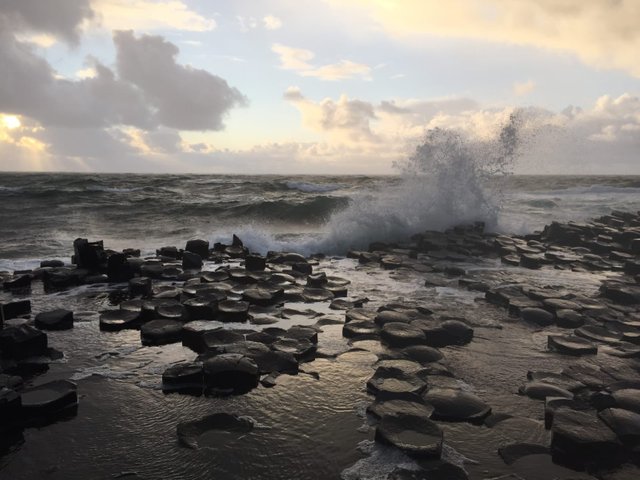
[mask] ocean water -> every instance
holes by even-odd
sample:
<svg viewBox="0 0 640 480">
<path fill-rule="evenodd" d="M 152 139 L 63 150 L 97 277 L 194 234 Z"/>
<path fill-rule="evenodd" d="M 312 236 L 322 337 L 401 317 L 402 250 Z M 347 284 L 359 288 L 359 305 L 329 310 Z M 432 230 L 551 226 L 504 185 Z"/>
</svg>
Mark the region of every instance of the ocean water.
<svg viewBox="0 0 640 480">
<path fill-rule="evenodd" d="M 183 247 L 187 240 L 195 238 L 228 242 L 233 233 L 238 234 L 251 250 L 261 252 L 284 249 L 310 253 L 344 254 L 349 248 L 364 248 L 374 240 L 401 240 L 416 232 L 448 228 L 460 223 L 483 219 L 491 230 L 510 233 L 525 233 L 540 229 L 552 220 L 585 220 L 608 213 L 613 209 L 635 211 L 640 210 L 640 176 L 532 176 L 502 175 L 495 177 L 481 177 L 475 172 L 466 176 L 459 169 L 418 176 L 261 176 L 54 174 L 0 173 L 0 269 L 30 268 L 37 265 L 41 259 L 70 257 L 73 239 L 80 237 L 105 241 L 105 247 L 117 250 L 134 246 L 149 254 L 165 244 Z"/>
</svg>

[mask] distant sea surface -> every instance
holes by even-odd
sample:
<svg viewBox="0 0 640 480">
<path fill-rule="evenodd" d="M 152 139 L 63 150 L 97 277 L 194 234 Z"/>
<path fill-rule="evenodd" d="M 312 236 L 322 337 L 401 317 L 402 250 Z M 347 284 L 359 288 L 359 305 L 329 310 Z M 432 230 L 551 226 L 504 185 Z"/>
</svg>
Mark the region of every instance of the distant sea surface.
<svg viewBox="0 0 640 480">
<path fill-rule="evenodd" d="M 401 176 L 268 176 L 51 174 L 0 173 L 0 269 L 26 268 L 35 266 L 41 259 L 70 257 L 72 241 L 78 237 L 105 241 L 105 246 L 115 250 L 134 246 L 148 253 L 164 245 L 184 246 L 187 239 L 202 238 L 212 241 L 227 241 L 236 232 L 252 250 L 287 249 L 308 253 L 312 250 L 339 253 L 349 247 L 365 247 L 367 241 L 375 241 L 380 222 L 385 224 L 385 239 L 391 239 L 397 229 L 398 239 L 411 231 L 443 227 L 442 221 L 421 225 L 403 221 L 415 214 L 405 198 L 412 195 Z M 495 206 L 496 216 L 491 228 L 500 231 L 523 233 L 536 230 L 553 220 L 585 220 L 608 213 L 613 209 L 640 211 L 640 176 L 509 176 L 485 182 Z M 439 204 L 455 202 L 457 198 L 448 198 L 448 185 L 440 185 Z M 454 225 L 458 218 L 446 218 L 446 222 Z M 395 201 L 396 195 L 405 197 L 403 201 Z M 418 189 L 414 195 L 425 195 Z"/>
</svg>

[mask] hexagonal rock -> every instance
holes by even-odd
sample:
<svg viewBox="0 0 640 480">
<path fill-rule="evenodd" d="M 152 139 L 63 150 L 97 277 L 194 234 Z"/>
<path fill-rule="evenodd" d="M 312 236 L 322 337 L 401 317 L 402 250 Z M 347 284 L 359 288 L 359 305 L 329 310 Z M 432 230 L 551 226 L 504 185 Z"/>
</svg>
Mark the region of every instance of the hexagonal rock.
<svg viewBox="0 0 640 480">
<path fill-rule="evenodd" d="M 439 458 L 442 450 L 443 434 L 442 430 L 433 422 L 427 418 L 415 415 L 385 415 L 381 420 L 376 429 L 375 440 L 379 442 L 392 445 L 398 448 L 408 455 L 419 458 Z"/>
<path fill-rule="evenodd" d="M 30 418 L 38 417 L 39 418 L 54 416 L 67 408 L 76 406 L 78 401 L 76 384 L 67 380 L 56 380 L 31 388 L 27 389 L 22 392 L 22 410 L 25 417 Z"/>
<path fill-rule="evenodd" d="M 439 324 L 429 321 L 417 320 L 412 322 L 412 326 L 418 326 L 425 333 L 426 341 L 426 345 L 433 347 L 445 347 L 451 345 L 464 345 L 468 343 L 473 339 L 474 330 L 465 323 L 457 320 L 447 320 Z"/>
<path fill-rule="evenodd" d="M 439 361 L 443 358 L 443 354 L 438 350 L 432 347 L 425 345 L 414 345 L 402 349 L 401 351 L 402 355 L 410 360 L 416 361 L 421 364 L 425 364 Z"/>
<path fill-rule="evenodd" d="M 612 332 L 607 329 L 606 328 L 594 325 L 586 325 L 575 329 L 574 333 L 578 336 L 585 338 L 592 341 L 596 341 L 606 343 L 616 343 L 622 340 L 622 334 L 616 332 Z"/>
<path fill-rule="evenodd" d="M 581 306 L 574 302 L 569 300 L 556 298 L 548 298 L 542 300 L 544 307 L 549 310 L 554 312 L 561 309 L 568 309 L 576 311 L 581 310 Z"/>
<path fill-rule="evenodd" d="M 577 356 L 591 354 L 597 354 L 597 346 L 585 339 L 574 335 L 548 335 L 548 348 L 559 353 Z"/>
<path fill-rule="evenodd" d="M 207 359 L 203 362 L 204 379 L 206 390 L 213 393 L 226 394 L 240 394 L 245 393 L 256 387 L 259 382 L 259 370 L 257 365 L 252 359 L 240 354 L 228 353 L 230 354 L 223 354 Z"/>
<path fill-rule="evenodd" d="M 143 345 L 159 345 L 180 342 L 182 338 L 182 333 L 183 323 L 174 320 L 162 319 L 157 320 L 153 320 L 141 326 L 141 340 Z"/>
<path fill-rule="evenodd" d="M 101 313 L 99 321 L 100 330 L 107 331 L 116 331 L 124 329 L 136 329 L 140 324 L 140 314 L 132 311 L 118 310 L 114 310 Z"/>
<path fill-rule="evenodd" d="M 487 416 L 491 413 L 491 407 L 472 393 L 456 389 L 442 388 L 431 388 L 422 396 L 426 403 L 430 404 L 434 407 L 434 411 L 431 417 L 436 420 L 453 421 L 464 421 L 472 423 L 480 423 Z"/>
<path fill-rule="evenodd" d="M 618 408 L 622 408 L 640 414 L 640 389 L 627 388 L 614 391 L 612 394 Z"/>
<path fill-rule="evenodd" d="M 297 359 L 305 359 L 311 357 L 316 350 L 316 346 L 306 339 L 284 338 L 280 338 L 274 342 L 273 342 L 271 346 L 273 350 L 291 354 Z"/>
<path fill-rule="evenodd" d="M 534 323 L 541 326 L 546 326 L 550 325 L 554 323 L 554 314 L 546 310 L 539 308 L 525 308 L 520 311 L 520 315 L 522 319 L 528 322 Z"/>
<path fill-rule="evenodd" d="M 392 347 L 400 348 L 415 345 L 425 344 L 426 340 L 425 334 L 422 330 L 407 323 L 393 322 L 385 323 L 380 332 L 380 339 L 386 344 Z"/>
<path fill-rule="evenodd" d="M 519 393 L 520 393 L 534 399 L 544 400 L 548 397 L 560 397 L 569 399 L 573 399 L 574 397 L 573 393 L 559 386 L 543 382 L 544 381 L 532 381 L 519 388 Z"/>
<path fill-rule="evenodd" d="M 426 382 L 415 375 L 395 368 L 382 366 L 378 368 L 374 374 L 367 382 L 367 389 L 372 393 L 380 400 L 397 400 L 420 401 L 419 395 L 426 387 Z"/>
<path fill-rule="evenodd" d="M 426 418 L 429 418 L 433 412 L 433 406 L 421 402 L 396 399 L 394 400 L 377 400 L 367 407 L 367 413 L 379 419 L 387 415 L 414 415 Z"/>
<path fill-rule="evenodd" d="M 46 312 L 42 312 L 36 315 L 35 320 L 35 326 L 44 330 L 64 330 L 73 328 L 73 312 L 65 309 L 58 309 Z"/>
<path fill-rule="evenodd" d="M 237 322 L 246 321 L 248 317 L 249 303 L 244 301 L 226 300 L 219 302 L 218 309 L 221 315 L 221 320 L 226 321 Z"/>
<path fill-rule="evenodd" d="M 283 336 L 287 338 L 292 338 L 300 340 L 306 340 L 314 344 L 318 344 L 318 331 L 312 327 L 300 326 L 296 325 L 289 328 Z"/>
<path fill-rule="evenodd" d="M 343 326 L 342 335 L 347 338 L 376 338 L 379 333 L 379 328 L 373 321 L 367 320 L 351 320 Z"/>
<path fill-rule="evenodd" d="M 326 289 L 322 288 L 304 288 L 302 294 L 304 301 L 312 303 L 317 302 L 332 301 L 335 295 L 330 291 Z"/>
<path fill-rule="evenodd" d="M 403 313 L 390 310 L 385 310 L 377 314 L 374 319 L 375 323 L 381 327 L 388 323 L 403 323 L 407 324 L 411 322 L 410 317 Z"/>
<path fill-rule="evenodd" d="M 352 321 L 369 321 L 373 322 L 378 313 L 375 310 L 363 308 L 353 308 L 355 309 L 350 309 L 345 312 L 345 323 L 348 323 Z"/>
<path fill-rule="evenodd" d="M 202 362 L 190 362 L 173 365 L 164 371 L 162 378 L 162 388 L 165 393 L 176 392 L 180 392 L 198 394 L 202 394 L 204 377 L 203 370 L 203 366 Z"/>
<path fill-rule="evenodd" d="M 17 359 L 22 359 L 35 356 L 45 355 L 47 352 L 48 344 L 47 335 L 39 330 L 27 324 L 23 324 L 18 326 L 13 326 L 7 327 L 0 331 L 0 352 L 2 356 Z"/>
<path fill-rule="evenodd" d="M 556 323 L 559 327 L 566 328 L 576 328 L 581 327 L 584 323 L 584 317 L 579 313 L 574 310 L 566 309 L 560 309 L 556 311 Z"/>
<path fill-rule="evenodd" d="M 593 413 L 573 410 L 566 408 L 560 408 L 555 411 L 553 418 L 551 448 L 554 459 L 562 463 L 583 467 L 589 465 L 607 464 L 616 459 L 616 455 L 619 450 L 620 446 L 615 433 Z"/>
<path fill-rule="evenodd" d="M 251 288 L 244 291 L 243 295 L 243 300 L 250 303 L 249 304 L 266 306 L 271 305 L 275 302 L 273 294 L 269 290 L 262 288 Z"/>
<path fill-rule="evenodd" d="M 599 418 L 612 430 L 614 431 L 622 443 L 631 448 L 637 449 L 640 445 L 640 414 L 631 411 L 618 408 L 609 408 L 603 410 L 598 413 Z"/>
</svg>

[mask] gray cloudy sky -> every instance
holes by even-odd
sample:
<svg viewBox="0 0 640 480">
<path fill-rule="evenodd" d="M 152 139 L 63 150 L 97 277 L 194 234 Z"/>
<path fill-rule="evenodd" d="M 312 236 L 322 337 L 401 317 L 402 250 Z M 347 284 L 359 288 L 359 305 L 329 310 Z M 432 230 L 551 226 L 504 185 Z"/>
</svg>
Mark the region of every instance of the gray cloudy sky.
<svg viewBox="0 0 640 480">
<path fill-rule="evenodd" d="M 640 173 L 640 28 L 640 3 L 636 0 L 385 0 L 215 1 L 195 0 L 0 0 L 0 170 L 278 173 L 391 173 L 393 162 L 411 153 L 426 130 L 436 127 L 457 129 L 474 140 L 491 140 L 515 109 L 519 110 L 528 145 L 516 170 L 525 173 Z"/>
</svg>

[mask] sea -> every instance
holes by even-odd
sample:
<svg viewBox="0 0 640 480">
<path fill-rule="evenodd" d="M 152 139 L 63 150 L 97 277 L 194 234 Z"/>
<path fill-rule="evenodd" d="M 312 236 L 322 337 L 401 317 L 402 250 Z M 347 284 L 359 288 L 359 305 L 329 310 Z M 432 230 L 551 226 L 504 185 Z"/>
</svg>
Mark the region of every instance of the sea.
<svg viewBox="0 0 640 480">
<path fill-rule="evenodd" d="M 306 254 L 317 253 L 343 255 L 350 249 L 364 249 L 372 241 L 400 241 L 417 232 L 446 229 L 464 222 L 484 221 L 488 230 L 507 233 L 527 233 L 539 230 L 552 221 L 582 221 L 606 214 L 613 210 L 640 211 L 640 176 L 617 176 L 503 175 L 482 178 L 475 171 L 472 176 L 451 175 L 430 177 L 402 175 L 386 176 L 274 176 L 26 173 L 0 173 L 0 271 L 33 268 L 46 259 L 69 259 L 74 239 L 103 240 L 107 249 L 139 248 L 149 255 L 162 246 L 174 245 L 181 249 L 187 240 L 200 238 L 214 242 L 229 242 L 232 234 L 237 234 L 252 251 L 287 250 Z"/>
</svg>

